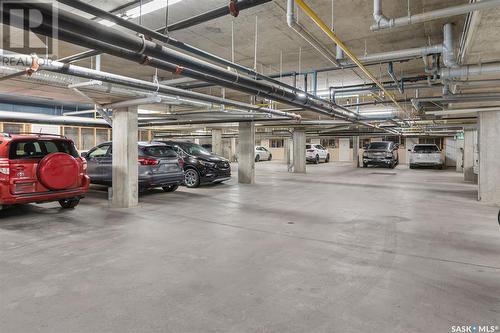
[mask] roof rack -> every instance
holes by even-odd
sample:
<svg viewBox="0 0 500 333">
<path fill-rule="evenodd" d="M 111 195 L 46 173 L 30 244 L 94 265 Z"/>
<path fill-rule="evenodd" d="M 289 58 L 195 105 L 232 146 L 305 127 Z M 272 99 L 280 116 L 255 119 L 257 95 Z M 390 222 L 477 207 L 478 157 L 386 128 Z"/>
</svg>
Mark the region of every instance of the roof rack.
<svg viewBox="0 0 500 333">
<path fill-rule="evenodd" d="M 58 137 L 67 139 L 67 137 L 63 135 L 53 134 L 47 133 L 29 132 L 22 132 L 18 133 L 0 133 L 5 137 L 11 137 L 14 135 L 35 135 L 39 137 L 43 136 L 47 136 Z"/>
</svg>

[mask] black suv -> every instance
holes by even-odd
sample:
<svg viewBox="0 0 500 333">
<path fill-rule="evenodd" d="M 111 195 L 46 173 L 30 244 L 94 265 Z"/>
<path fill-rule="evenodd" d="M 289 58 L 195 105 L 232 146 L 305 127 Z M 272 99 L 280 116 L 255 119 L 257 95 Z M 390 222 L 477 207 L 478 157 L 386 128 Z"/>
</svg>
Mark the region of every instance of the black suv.
<svg viewBox="0 0 500 333">
<path fill-rule="evenodd" d="M 231 179 L 231 170 L 229 161 L 222 157 L 213 154 L 206 149 L 199 145 L 191 142 L 173 141 L 158 141 L 172 147 L 184 161 L 185 185 L 190 188 L 197 188 L 200 184 L 215 183 L 219 183 Z"/>
<path fill-rule="evenodd" d="M 363 167 L 367 167 L 370 165 L 380 165 L 388 167 L 393 168 L 399 163 L 398 152 L 399 145 L 392 142 L 371 142 L 363 153 Z"/>
</svg>

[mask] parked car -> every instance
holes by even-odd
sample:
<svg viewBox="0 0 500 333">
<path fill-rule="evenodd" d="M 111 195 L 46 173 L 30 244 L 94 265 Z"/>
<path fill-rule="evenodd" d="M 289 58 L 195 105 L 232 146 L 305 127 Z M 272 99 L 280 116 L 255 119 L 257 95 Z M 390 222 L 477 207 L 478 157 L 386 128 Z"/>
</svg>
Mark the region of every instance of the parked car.
<svg viewBox="0 0 500 333">
<path fill-rule="evenodd" d="M 384 142 L 374 142 L 370 143 L 366 149 L 363 154 L 363 167 L 367 167 L 371 165 L 380 165 L 392 168 L 399 164 L 399 160 L 398 151 L 399 145 L 392 142 L 382 141 Z"/>
<path fill-rule="evenodd" d="M 87 165 L 86 161 L 79 156 L 73 142 L 65 137 L 41 134 L 0 134 L 0 209 L 4 207 L 17 204 L 38 203 L 58 201 L 62 208 L 75 208 L 87 192 L 89 185 L 89 179 L 86 173 Z"/>
<path fill-rule="evenodd" d="M 184 180 L 183 165 L 183 161 L 173 149 L 162 143 L 154 143 L 138 142 L 139 186 L 139 190 L 142 191 L 153 188 L 160 187 L 167 192 L 174 192 Z M 88 174 L 92 184 L 112 185 L 112 142 L 105 142 L 91 149 L 88 153 L 84 154 L 88 164 Z"/>
<path fill-rule="evenodd" d="M 444 164 L 444 160 L 441 151 L 437 145 L 433 144 L 416 144 L 413 148 L 408 150 L 410 152 L 410 156 L 409 167 L 412 169 L 416 167 L 421 167 L 425 166 L 430 167 L 434 167 L 442 169 Z"/>
<path fill-rule="evenodd" d="M 327 149 L 325 148 L 319 144 L 307 144 L 306 147 L 306 161 L 308 162 L 312 162 L 316 164 L 318 164 L 322 159 L 327 164 L 330 160 L 330 155 Z"/>
<path fill-rule="evenodd" d="M 264 147 L 260 146 L 256 146 L 255 149 L 255 162 L 263 161 L 264 160 L 271 161 L 272 159 L 272 154 L 269 150 Z"/>
<path fill-rule="evenodd" d="M 173 148 L 184 160 L 184 169 L 185 177 L 184 184 L 189 188 L 196 188 L 202 184 L 211 183 L 218 183 L 231 179 L 231 170 L 229 160 L 211 153 L 201 146 L 195 143 L 178 141 L 159 141 Z"/>
</svg>

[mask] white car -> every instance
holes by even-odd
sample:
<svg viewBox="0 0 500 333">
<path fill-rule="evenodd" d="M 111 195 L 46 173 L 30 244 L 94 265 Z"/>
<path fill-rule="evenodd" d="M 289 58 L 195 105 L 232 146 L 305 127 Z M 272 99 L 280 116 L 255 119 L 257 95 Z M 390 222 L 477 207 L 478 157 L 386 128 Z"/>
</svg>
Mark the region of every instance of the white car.
<svg viewBox="0 0 500 333">
<path fill-rule="evenodd" d="M 413 148 L 408 150 L 410 153 L 410 160 L 409 165 L 411 169 L 421 166 L 425 166 L 434 167 L 442 169 L 444 164 L 443 157 L 441 151 L 436 144 L 416 144 Z"/>
<path fill-rule="evenodd" d="M 256 146 L 255 149 L 255 162 L 257 162 L 265 160 L 269 161 L 272 160 L 272 155 L 270 151 L 266 148 L 261 146 Z"/>
<path fill-rule="evenodd" d="M 307 144 L 306 147 L 306 161 L 311 162 L 317 164 L 321 161 L 328 163 L 330 159 L 330 155 L 327 149 L 322 146 L 319 144 Z"/>
</svg>

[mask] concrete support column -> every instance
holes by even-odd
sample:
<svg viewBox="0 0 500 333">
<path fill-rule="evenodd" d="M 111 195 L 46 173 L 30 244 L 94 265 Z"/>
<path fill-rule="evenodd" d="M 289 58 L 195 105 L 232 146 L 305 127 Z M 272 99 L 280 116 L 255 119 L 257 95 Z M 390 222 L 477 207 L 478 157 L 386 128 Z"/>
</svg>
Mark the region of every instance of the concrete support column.
<svg viewBox="0 0 500 333">
<path fill-rule="evenodd" d="M 463 159 L 463 163 L 464 181 L 470 182 L 477 183 L 478 177 L 473 171 L 475 155 L 474 153 L 477 142 L 477 130 L 464 130 L 464 142 Z"/>
<path fill-rule="evenodd" d="M 236 160 L 237 148 L 236 142 L 236 138 L 231 138 L 230 141 L 230 161 L 234 162 Z"/>
<path fill-rule="evenodd" d="M 353 136 L 353 166 L 356 168 L 358 168 L 360 164 L 359 163 L 359 147 L 360 137 L 358 136 Z"/>
<path fill-rule="evenodd" d="M 138 107 L 130 107 L 127 109 L 117 109 L 113 110 L 112 152 L 112 207 L 117 208 L 127 208 L 137 206 L 138 202 L 138 128 Z"/>
<path fill-rule="evenodd" d="M 242 184 L 254 184 L 255 180 L 255 127 L 254 123 L 248 122 L 239 123 L 239 140 L 240 138 L 239 146 L 238 169 L 238 182 Z"/>
<path fill-rule="evenodd" d="M 306 133 L 304 129 L 295 129 L 293 133 L 293 161 L 294 173 L 306 173 Z"/>
<path fill-rule="evenodd" d="M 500 150 L 498 147 L 498 135 L 500 132 L 500 111 L 496 112 L 480 112 L 479 117 L 479 200 L 489 203 L 500 205 Z"/>
<path fill-rule="evenodd" d="M 223 155 L 222 136 L 222 130 L 220 129 L 212 129 L 212 152 L 217 155 L 221 156 Z"/>
</svg>

